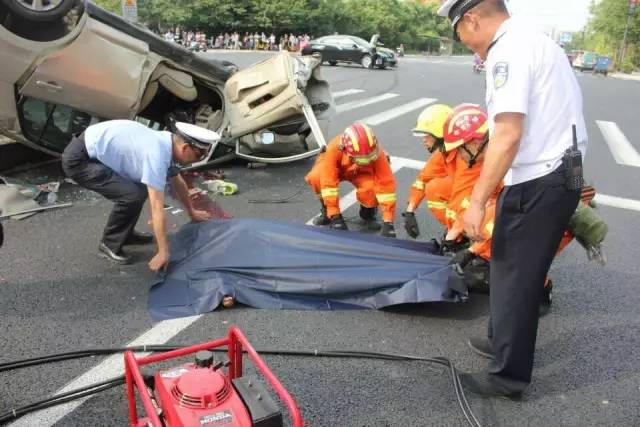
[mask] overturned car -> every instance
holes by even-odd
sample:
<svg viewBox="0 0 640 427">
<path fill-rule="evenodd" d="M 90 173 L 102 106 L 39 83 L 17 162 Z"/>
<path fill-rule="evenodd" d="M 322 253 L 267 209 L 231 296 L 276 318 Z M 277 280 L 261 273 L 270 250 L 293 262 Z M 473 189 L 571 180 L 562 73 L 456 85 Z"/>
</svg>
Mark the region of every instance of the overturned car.
<svg viewBox="0 0 640 427">
<path fill-rule="evenodd" d="M 29 10 L 30 1 L 9 0 L 0 4 L 0 60 L 3 64 L 0 73 L 0 134 L 52 155 L 59 155 L 73 136 L 94 122 L 118 118 L 135 119 L 157 129 L 166 127 L 172 118 L 189 121 L 219 133 L 222 140 L 211 149 L 203 163 L 221 162 L 236 157 L 268 163 L 282 163 L 314 156 L 325 144 L 322 126 L 333 112 L 333 103 L 328 85 L 320 76 L 319 60 L 313 57 L 297 58 L 284 52 L 241 71 L 232 63 L 199 56 L 176 44 L 165 41 L 142 26 L 128 22 L 86 0 L 67 0 L 50 3 L 66 9 L 55 12 L 34 6 Z"/>
</svg>

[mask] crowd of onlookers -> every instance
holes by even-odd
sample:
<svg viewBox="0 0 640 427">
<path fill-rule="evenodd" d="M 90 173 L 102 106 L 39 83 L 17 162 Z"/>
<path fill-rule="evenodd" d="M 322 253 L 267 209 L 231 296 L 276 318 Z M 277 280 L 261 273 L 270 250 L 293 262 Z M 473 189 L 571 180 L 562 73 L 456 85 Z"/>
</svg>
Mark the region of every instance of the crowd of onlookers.
<svg viewBox="0 0 640 427">
<path fill-rule="evenodd" d="M 182 45 L 188 48 L 208 49 L 253 50 L 278 50 L 299 51 L 307 45 L 312 37 L 307 34 L 302 35 L 298 35 L 286 33 L 276 36 L 273 32 L 268 35 L 264 32 L 246 32 L 242 34 L 236 31 L 234 32 L 219 33 L 218 36 L 207 36 L 205 32 L 185 30 L 178 27 L 167 31 L 164 35 L 165 39 Z"/>
</svg>

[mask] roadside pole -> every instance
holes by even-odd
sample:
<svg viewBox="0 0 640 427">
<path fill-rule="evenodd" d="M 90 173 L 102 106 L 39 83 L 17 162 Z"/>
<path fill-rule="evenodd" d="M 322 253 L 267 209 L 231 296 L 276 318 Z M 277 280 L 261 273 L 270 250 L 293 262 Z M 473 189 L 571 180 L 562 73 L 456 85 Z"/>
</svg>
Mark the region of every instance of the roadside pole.
<svg viewBox="0 0 640 427">
<path fill-rule="evenodd" d="M 618 64 L 618 69 L 622 66 L 624 62 L 624 58 L 626 54 L 627 46 L 627 41 L 629 29 L 631 25 L 633 18 L 635 14 L 636 8 L 640 2 L 640 0 L 629 0 L 629 7 L 627 23 L 622 43 Z"/>
</svg>

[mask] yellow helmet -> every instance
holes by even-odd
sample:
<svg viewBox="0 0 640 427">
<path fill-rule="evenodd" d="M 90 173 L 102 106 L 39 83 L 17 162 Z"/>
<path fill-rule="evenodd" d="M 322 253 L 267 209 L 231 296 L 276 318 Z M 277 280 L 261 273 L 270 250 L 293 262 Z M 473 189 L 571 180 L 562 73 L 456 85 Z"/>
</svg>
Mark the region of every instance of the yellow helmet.
<svg viewBox="0 0 640 427">
<path fill-rule="evenodd" d="M 443 139 L 444 130 L 444 126 L 447 119 L 451 114 L 453 110 L 450 106 L 442 104 L 435 104 L 427 107 L 422 111 L 418 118 L 416 127 L 412 130 L 415 136 L 423 136 L 426 134 L 430 134 L 439 139 Z"/>
</svg>

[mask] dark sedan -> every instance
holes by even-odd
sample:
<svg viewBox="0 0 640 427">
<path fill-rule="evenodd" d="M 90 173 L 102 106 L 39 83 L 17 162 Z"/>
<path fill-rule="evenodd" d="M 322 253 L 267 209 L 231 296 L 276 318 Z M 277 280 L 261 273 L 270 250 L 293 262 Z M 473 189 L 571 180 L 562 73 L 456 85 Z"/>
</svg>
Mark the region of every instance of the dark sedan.
<svg viewBox="0 0 640 427">
<path fill-rule="evenodd" d="M 333 35 L 331 36 L 325 36 L 312 41 L 301 51 L 302 55 L 310 55 L 315 54 L 321 56 L 323 62 L 327 62 L 333 66 L 340 62 L 361 64 L 364 68 L 371 68 L 376 67 L 383 69 L 389 66 L 395 66 L 396 61 L 395 56 L 391 51 L 377 49 L 371 44 L 365 40 L 356 36 L 342 35 Z"/>
</svg>

